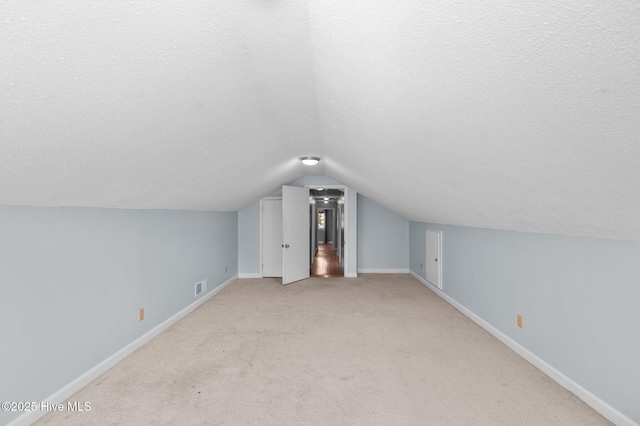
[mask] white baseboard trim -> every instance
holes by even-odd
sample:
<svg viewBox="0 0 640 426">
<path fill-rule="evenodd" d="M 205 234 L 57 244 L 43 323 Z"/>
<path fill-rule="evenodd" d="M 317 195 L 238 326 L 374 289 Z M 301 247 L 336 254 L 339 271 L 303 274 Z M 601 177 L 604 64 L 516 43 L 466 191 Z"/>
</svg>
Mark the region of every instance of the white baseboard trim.
<svg viewBox="0 0 640 426">
<path fill-rule="evenodd" d="M 202 297 L 158 325 L 109 357 L 42 401 L 54 404 L 60 404 L 114 366 L 155 337 L 186 316 L 217 294 L 238 278 L 237 274 L 231 278 L 207 293 Z M 15 426 L 30 425 L 48 413 L 48 411 L 36 411 L 26 412 L 9 423 L 7 426 Z"/>
<path fill-rule="evenodd" d="M 344 276 L 348 278 L 356 278 L 358 276 L 357 273 L 345 273 Z"/>
<path fill-rule="evenodd" d="M 262 276 L 258 273 L 239 273 L 238 276 L 239 279 L 247 279 L 262 278 Z"/>
<path fill-rule="evenodd" d="M 407 274 L 410 272 L 409 269 L 358 269 L 357 272 L 360 273 L 370 273 L 389 274 Z"/>
<path fill-rule="evenodd" d="M 618 426 L 638 426 L 638 424 L 628 417 L 577 383 L 524 347 L 493 326 L 423 278 L 410 270 L 411 275 L 459 311 L 495 337 L 559 384 L 574 394 L 606 418 Z"/>
</svg>

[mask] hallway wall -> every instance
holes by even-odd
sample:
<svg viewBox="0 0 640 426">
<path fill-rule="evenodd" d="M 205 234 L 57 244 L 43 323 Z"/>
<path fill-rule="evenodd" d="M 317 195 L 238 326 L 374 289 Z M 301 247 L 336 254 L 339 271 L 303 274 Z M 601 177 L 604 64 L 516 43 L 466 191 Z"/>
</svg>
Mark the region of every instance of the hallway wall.
<svg viewBox="0 0 640 426">
<path fill-rule="evenodd" d="M 333 241 L 335 244 L 335 214 L 337 207 L 337 203 L 319 203 L 315 205 L 317 206 L 318 211 L 327 210 L 326 219 L 326 226 L 324 230 L 317 229 L 318 242 L 324 242 L 326 236 L 326 242 Z"/>
</svg>

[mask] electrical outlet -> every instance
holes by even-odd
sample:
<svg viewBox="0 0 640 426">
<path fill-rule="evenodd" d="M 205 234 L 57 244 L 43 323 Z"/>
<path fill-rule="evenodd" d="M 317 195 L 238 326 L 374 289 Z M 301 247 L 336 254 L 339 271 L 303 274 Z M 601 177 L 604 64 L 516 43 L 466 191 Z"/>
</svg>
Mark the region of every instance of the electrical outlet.
<svg viewBox="0 0 640 426">
<path fill-rule="evenodd" d="M 144 308 L 140 308 L 139 311 L 139 321 L 145 320 L 144 319 Z"/>
<path fill-rule="evenodd" d="M 520 314 L 518 314 L 517 317 L 517 326 L 522 329 L 523 327 L 523 316 Z"/>
</svg>

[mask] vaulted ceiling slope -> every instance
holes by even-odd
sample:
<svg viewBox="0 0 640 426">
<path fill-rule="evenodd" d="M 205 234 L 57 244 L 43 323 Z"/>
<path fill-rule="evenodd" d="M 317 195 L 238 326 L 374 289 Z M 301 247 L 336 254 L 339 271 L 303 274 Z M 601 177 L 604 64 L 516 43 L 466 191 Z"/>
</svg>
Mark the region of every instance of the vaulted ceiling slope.
<svg viewBox="0 0 640 426">
<path fill-rule="evenodd" d="M 235 210 L 306 173 L 296 157 L 307 154 L 322 154 L 306 4 L 296 2 L 227 0 L 206 2 L 109 1 L 57 0 L 41 2 L 0 2 L 0 52 L 2 141 L 0 145 L 0 204 L 59 205 L 148 208 Z"/>
<path fill-rule="evenodd" d="M 640 4 L 635 1 L 590 2 L 553 0 L 509 2 L 391 0 L 319 1 L 260 0 L 201 2 L 86 2 L 78 0 L 56 0 L 47 2 L 2 2 L 1 9 L 0 204 L 9 204 L 236 210 L 309 173 L 328 175 L 411 220 L 503 229 L 640 240 Z M 297 156 L 320 155 L 325 160 L 310 172 L 297 162 Z"/>
</svg>

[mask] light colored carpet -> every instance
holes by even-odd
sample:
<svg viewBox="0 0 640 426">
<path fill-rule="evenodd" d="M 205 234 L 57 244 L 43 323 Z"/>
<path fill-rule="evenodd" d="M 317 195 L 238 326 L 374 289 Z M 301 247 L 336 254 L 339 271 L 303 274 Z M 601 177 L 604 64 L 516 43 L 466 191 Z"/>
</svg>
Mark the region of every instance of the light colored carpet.
<svg viewBox="0 0 640 426">
<path fill-rule="evenodd" d="M 177 424 L 236 425 L 259 424 L 284 425 L 486 425 L 493 424 L 568 425 L 609 424 L 604 418 L 442 300 L 409 275 L 362 274 L 359 278 L 310 279 L 283 287 L 277 279 L 240 279 L 72 397 L 71 401 L 90 401 L 92 411 L 81 413 L 60 412 L 47 414 L 38 424 Z"/>
</svg>

